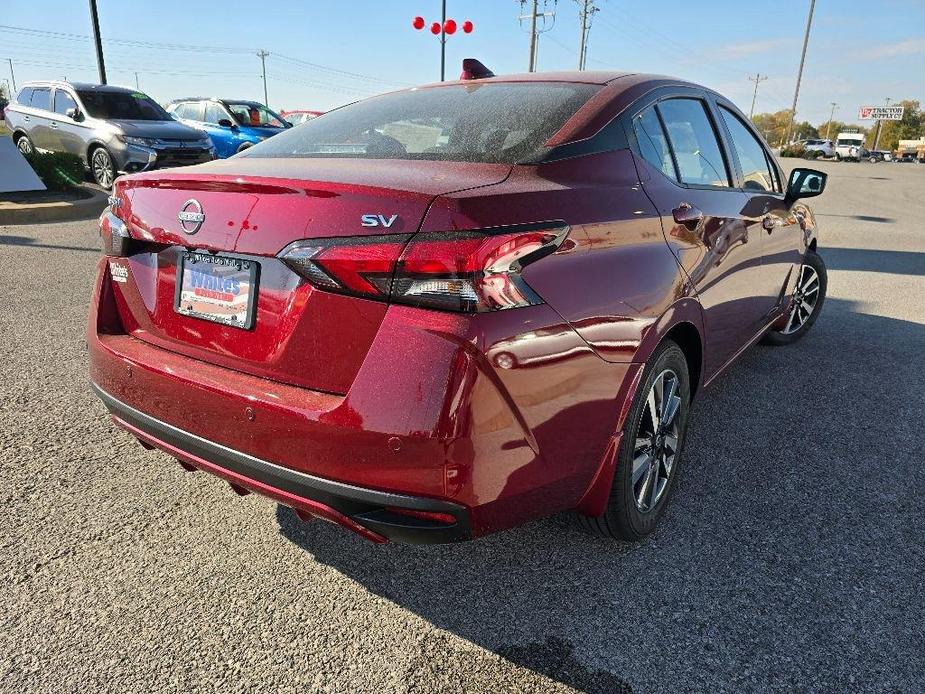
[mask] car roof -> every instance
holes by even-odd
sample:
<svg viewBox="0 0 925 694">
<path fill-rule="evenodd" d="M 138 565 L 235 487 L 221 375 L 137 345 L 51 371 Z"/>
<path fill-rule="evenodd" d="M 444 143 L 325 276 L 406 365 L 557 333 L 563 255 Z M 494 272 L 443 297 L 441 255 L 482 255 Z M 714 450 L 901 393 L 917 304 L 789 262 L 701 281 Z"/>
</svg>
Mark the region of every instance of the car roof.
<svg viewBox="0 0 925 694">
<path fill-rule="evenodd" d="M 75 90 L 118 93 L 133 93 L 139 91 L 135 89 L 113 85 L 104 85 L 92 83 L 74 82 L 55 80 L 38 80 L 23 83 L 22 88 L 29 87 L 33 88 L 42 87 L 69 87 Z"/>
<path fill-rule="evenodd" d="M 217 97 L 197 97 L 186 97 L 174 99 L 168 102 L 168 105 L 179 103 L 202 101 L 209 101 L 221 103 L 237 103 L 253 105 L 263 105 L 259 102 L 246 99 L 233 99 Z"/>
</svg>

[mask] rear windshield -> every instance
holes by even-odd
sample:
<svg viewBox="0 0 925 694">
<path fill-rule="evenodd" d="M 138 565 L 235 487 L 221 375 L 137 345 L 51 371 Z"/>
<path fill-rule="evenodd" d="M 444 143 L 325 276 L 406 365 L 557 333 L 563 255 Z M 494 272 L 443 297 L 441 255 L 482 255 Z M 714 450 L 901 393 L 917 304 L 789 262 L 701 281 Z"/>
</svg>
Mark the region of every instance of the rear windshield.
<svg viewBox="0 0 925 694">
<path fill-rule="evenodd" d="M 79 97 L 91 117 L 102 119 L 159 121 L 166 120 L 171 120 L 171 116 L 158 104 L 141 92 L 117 92 L 78 90 Z"/>
<path fill-rule="evenodd" d="M 543 145 L 600 87 L 596 85 L 544 82 L 492 83 L 457 85 L 408 90 L 372 98 L 332 111 L 248 149 L 239 156 L 256 157 L 334 157 L 416 159 L 495 163 L 515 163 L 533 159 L 543 151 Z"/>
</svg>

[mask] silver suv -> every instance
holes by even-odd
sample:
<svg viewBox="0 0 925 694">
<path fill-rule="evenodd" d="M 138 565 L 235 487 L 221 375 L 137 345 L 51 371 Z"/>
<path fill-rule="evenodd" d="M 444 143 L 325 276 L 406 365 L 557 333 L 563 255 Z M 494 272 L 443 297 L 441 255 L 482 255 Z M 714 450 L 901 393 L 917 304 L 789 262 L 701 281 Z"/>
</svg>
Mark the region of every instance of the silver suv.
<svg viewBox="0 0 925 694">
<path fill-rule="evenodd" d="M 82 159 L 99 185 L 108 190 L 118 174 L 201 163 L 214 158 L 214 149 L 207 135 L 176 121 L 159 105 L 143 93 L 126 88 L 103 85 L 48 81 L 26 83 L 5 110 L 7 125 L 19 150 L 27 155 L 35 149 L 76 154 Z"/>
</svg>

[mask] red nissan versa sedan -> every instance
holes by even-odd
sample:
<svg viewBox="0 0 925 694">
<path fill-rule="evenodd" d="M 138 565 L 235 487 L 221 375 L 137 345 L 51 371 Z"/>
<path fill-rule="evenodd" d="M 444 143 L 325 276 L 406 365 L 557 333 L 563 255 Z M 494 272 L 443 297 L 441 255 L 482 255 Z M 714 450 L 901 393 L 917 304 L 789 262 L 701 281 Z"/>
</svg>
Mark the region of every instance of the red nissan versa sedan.
<svg viewBox="0 0 925 694">
<path fill-rule="evenodd" d="M 145 444 L 225 479 L 240 493 L 257 491 L 295 509 L 302 518 L 321 517 L 372 540 L 435 543 L 470 539 L 564 510 L 576 510 L 600 534 L 632 540 L 652 532 L 665 510 L 679 470 L 691 400 L 754 341 L 788 344 L 804 336 L 819 315 L 826 291 L 826 270 L 816 251 L 815 219 L 800 199 L 822 193 L 826 174 L 797 168 L 788 180 L 753 126 L 730 101 L 704 87 L 663 76 L 591 72 L 496 76 L 469 61 L 462 80 L 381 95 L 336 110 L 223 161 L 120 178 L 101 224 L 103 246 L 88 332 L 92 385 L 118 424 Z"/>
</svg>

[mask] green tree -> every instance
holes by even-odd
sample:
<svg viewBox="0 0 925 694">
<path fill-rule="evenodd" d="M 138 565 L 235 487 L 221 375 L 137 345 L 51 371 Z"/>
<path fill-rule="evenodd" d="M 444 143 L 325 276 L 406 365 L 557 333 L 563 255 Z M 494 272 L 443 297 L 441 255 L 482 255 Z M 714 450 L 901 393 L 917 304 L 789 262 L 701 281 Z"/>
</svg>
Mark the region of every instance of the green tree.
<svg viewBox="0 0 925 694">
<path fill-rule="evenodd" d="M 807 121 L 805 121 L 794 124 L 793 133 L 792 137 L 798 140 L 803 139 L 814 139 L 819 137 L 819 131 Z"/>
<path fill-rule="evenodd" d="M 756 114 L 752 119 L 754 125 L 765 138 L 767 142 L 773 146 L 780 146 L 785 138 L 790 119 L 790 109 L 785 109 L 772 114 L 768 113 Z"/>
<path fill-rule="evenodd" d="M 834 140 L 837 136 L 837 134 L 845 129 L 846 125 L 845 123 L 837 120 L 832 120 L 831 122 L 827 121 L 820 124 L 817 129 L 820 137 Z"/>
</svg>

